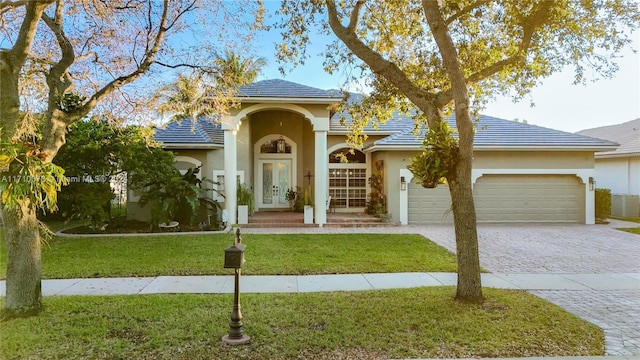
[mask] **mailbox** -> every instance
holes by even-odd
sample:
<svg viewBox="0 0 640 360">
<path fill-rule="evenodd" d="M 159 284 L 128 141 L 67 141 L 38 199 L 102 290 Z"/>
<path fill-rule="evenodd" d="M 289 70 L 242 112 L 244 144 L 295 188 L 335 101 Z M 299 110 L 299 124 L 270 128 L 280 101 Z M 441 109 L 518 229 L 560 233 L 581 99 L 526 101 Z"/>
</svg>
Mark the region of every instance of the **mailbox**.
<svg viewBox="0 0 640 360">
<path fill-rule="evenodd" d="M 241 268 L 245 261 L 244 256 L 244 252 L 245 244 L 233 244 L 225 249 L 225 255 L 224 268 Z"/>
</svg>

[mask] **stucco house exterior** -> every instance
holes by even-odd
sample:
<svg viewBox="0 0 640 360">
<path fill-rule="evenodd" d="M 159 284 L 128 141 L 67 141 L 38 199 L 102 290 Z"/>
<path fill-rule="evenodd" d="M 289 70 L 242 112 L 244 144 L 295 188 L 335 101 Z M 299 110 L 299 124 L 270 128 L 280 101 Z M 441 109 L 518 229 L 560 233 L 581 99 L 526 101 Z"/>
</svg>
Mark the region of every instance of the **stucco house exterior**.
<svg viewBox="0 0 640 360">
<path fill-rule="evenodd" d="M 589 129 L 579 131 L 578 134 L 612 141 L 621 144 L 616 150 L 595 153 L 595 176 L 598 188 L 607 188 L 611 190 L 612 196 L 612 215 L 616 216 L 631 217 L 639 217 L 640 207 L 640 118 L 620 124 Z"/>
<path fill-rule="evenodd" d="M 264 80 L 242 87 L 239 93 L 239 106 L 217 122 L 202 119 L 196 122 L 173 123 L 157 131 L 155 137 L 166 149 L 176 152 L 176 166 L 180 169 L 202 165 L 201 175 L 220 182 L 219 191 L 225 194 L 236 194 L 237 182 L 226 179 L 236 179 L 254 189 L 257 211 L 275 211 L 289 208 L 285 195 L 289 188 L 312 186 L 314 197 L 314 222 L 321 226 L 327 222 L 327 200 L 329 196 L 335 212 L 363 212 L 371 189 L 368 181 L 374 174 L 381 178 L 388 213 L 392 221 L 402 224 L 420 224 L 451 222 L 449 192 L 444 184 L 430 190 L 416 184 L 410 171 L 406 168 L 412 157 L 418 154 L 423 137 L 412 133 L 413 121 L 400 115 L 377 128 L 365 128 L 368 137 L 362 149 L 356 150 L 347 163 L 341 163 L 336 155 L 346 151 L 346 129 L 339 121 L 345 114 L 333 114 L 330 108 L 341 101 L 341 96 L 334 91 L 328 91 L 282 80 Z M 614 151 L 617 143 L 481 115 L 478 123 L 474 149 L 473 186 L 479 222 L 562 222 L 594 224 L 594 193 L 592 188 L 594 173 L 594 152 Z M 225 196 L 222 200 L 230 223 L 236 223 L 236 196 Z M 450 124 L 455 128 L 455 120 L 449 117 Z"/>
</svg>

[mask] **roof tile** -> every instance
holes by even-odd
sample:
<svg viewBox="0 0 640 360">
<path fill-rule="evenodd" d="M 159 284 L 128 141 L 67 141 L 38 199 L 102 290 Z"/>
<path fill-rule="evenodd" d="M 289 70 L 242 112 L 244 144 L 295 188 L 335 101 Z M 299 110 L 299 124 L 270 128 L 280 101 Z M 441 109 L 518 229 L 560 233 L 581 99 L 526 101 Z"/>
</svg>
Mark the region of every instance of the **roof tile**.
<svg viewBox="0 0 640 360">
<path fill-rule="evenodd" d="M 577 132 L 577 134 L 613 141 L 618 143 L 621 145 L 615 151 L 611 151 L 599 153 L 596 154 L 596 157 L 616 156 L 627 155 L 640 155 L 640 118 L 620 124 L 588 129 Z"/>
</svg>

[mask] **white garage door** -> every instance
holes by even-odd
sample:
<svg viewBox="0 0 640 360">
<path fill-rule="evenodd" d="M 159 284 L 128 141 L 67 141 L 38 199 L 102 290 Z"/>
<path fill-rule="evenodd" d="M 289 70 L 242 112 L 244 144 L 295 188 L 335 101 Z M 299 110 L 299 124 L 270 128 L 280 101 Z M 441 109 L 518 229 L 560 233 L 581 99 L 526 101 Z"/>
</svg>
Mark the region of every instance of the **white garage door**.
<svg viewBox="0 0 640 360">
<path fill-rule="evenodd" d="M 570 175 L 484 175 L 475 182 L 474 189 L 474 198 L 478 222 L 561 222 L 580 223 L 584 222 L 584 186 L 576 176 Z M 440 223 L 453 221 L 449 191 L 448 186 L 440 185 L 434 189 L 426 189 L 419 185 L 411 183 L 408 188 L 409 201 L 408 220 L 410 224 Z"/>
<path fill-rule="evenodd" d="M 535 222 L 567 222 L 576 223 L 583 222 L 584 214 L 584 187 L 577 176 L 571 175 L 484 175 L 477 180 L 474 186 L 474 198 L 479 222 L 518 222 L 522 221 Z"/>
<path fill-rule="evenodd" d="M 449 189 L 446 185 L 439 185 L 435 188 L 427 189 L 413 182 L 408 185 L 408 220 L 409 224 L 420 224 L 448 222 L 449 223 L 453 221 L 453 216 L 451 212 L 451 203 Z"/>
</svg>

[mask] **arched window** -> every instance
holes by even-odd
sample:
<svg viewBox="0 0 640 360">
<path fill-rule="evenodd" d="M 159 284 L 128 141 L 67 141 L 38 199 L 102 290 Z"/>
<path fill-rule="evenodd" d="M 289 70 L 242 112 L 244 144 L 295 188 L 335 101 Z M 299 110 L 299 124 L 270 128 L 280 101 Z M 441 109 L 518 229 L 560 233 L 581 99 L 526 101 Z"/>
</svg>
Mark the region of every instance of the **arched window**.
<svg viewBox="0 0 640 360">
<path fill-rule="evenodd" d="M 282 153 L 285 154 L 292 154 L 292 149 L 291 145 L 287 143 L 285 139 L 282 136 L 277 139 L 269 140 L 264 143 L 260 146 L 260 153 L 265 154 L 265 153 L 270 154 Z"/>
<path fill-rule="evenodd" d="M 346 163 L 357 164 L 362 164 L 366 163 L 366 155 L 362 152 L 358 150 L 352 150 L 348 148 L 342 148 L 332 152 L 329 156 L 329 163 L 344 163 L 343 159 L 347 159 Z"/>
</svg>

